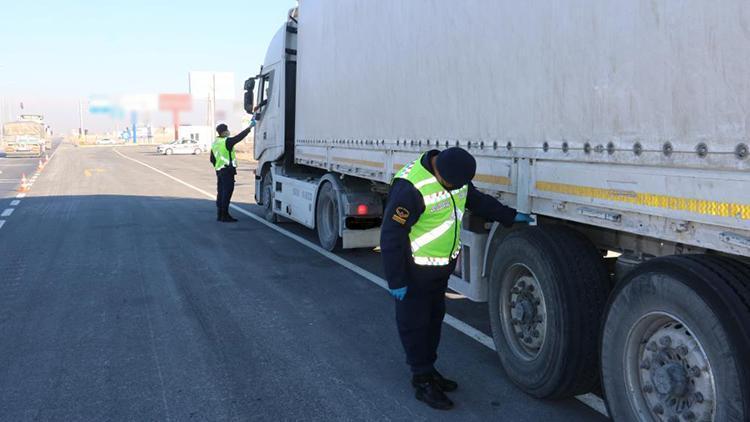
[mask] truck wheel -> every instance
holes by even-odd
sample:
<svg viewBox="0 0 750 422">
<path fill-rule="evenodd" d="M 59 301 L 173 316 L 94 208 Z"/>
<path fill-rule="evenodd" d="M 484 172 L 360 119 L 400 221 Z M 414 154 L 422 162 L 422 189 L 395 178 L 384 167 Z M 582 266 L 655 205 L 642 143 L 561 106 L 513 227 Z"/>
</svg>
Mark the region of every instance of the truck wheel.
<svg viewBox="0 0 750 422">
<path fill-rule="evenodd" d="M 562 226 L 551 226 L 540 228 L 528 228 L 509 233 L 498 246 L 491 261 L 489 294 L 489 311 L 494 342 L 502 365 L 513 382 L 530 395 L 540 398 L 562 398 L 584 393 L 596 388 L 598 380 L 598 336 L 601 318 L 606 303 L 608 274 L 601 256 L 593 244 L 577 232 Z"/>
<path fill-rule="evenodd" d="M 193 153 L 195 155 L 200 155 L 202 151 L 201 150 L 200 148 L 196 148 Z"/>
<path fill-rule="evenodd" d="M 316 208 L 316 225 L 319 241 L 322 247 L 330 252 L 341 247 L 341 240 L 339 236 L 339 211 L 337 195 L 331 183 L 325 183 L 321 186 L 318 197 Z"/>
<path fill-rule="evenodd" d="M 165 155 L 171 155 L 173 154 L 173 150 L 171 149 L 166 149 L 165 151 Z"/>
<path fill-rule="evenodd" d="M 262 199 L 264 211 L 264 219 L 271 223 L 278 223 L 278 217 L 273 209 L 273 204 L 274 200 L 273 195 L 273 183 L 271 173 L 269 170 L 263 177 L 262 188 Z"/>
<path fill-rule="evenodd" d="M 616 420 L 683 421 L 750 421 L 750 290 L 750 268 L 729 258 L 704 255 L 685 255 L 654 259 L 634 269 L 617 288 L 608 306 L 601 343 L 602 380 L 611 416 Z"/>
</svg>

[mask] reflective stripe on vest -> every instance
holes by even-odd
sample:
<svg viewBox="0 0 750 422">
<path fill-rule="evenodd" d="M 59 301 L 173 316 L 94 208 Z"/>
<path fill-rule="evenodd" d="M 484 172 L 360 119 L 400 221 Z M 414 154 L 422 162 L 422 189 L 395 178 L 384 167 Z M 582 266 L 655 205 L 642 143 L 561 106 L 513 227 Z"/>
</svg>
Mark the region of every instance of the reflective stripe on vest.
<svg viewBox="0 0 750 422">
<path fill-rule="evenodd" d="M 422 196 L 425 206 L 425 210 L 412 228 L 409 234 L 413 259 L 417 265 L 432 266 L 448 265 L 451 259 L 455 259 L 460 251 L 460 231 L 468 190 L 468 185 L 451 191 L 445 190 L 435 177 L 421 164 L 422 156 L 417 160 L 406 165 L 393 178 L 402 178 L 410 181 Z"/>
<path fill-rule="evenodd" d="M 236 154 L 234 149 L 230 152 L 226 147 L 226 138 L 222 137 L 217 137 L 212 146 L 212 150 L 215 160 L 215 170 L 218 171 L 227 166 L 237 167 Z"/>
</svg>

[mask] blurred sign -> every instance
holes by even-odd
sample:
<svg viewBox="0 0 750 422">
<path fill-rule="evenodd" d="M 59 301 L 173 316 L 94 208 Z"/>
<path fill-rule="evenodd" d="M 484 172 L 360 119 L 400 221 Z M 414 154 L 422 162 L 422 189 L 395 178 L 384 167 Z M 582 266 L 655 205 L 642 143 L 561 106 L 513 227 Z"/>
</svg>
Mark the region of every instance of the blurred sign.
<svg viewBox="0 0 750 422">
<path fill-rule="evenodd" d="M 159 94 L 158 100 L 159 104 L 159 110 L 164 111 L 190 111 L 192 108 L 192 97 L 188 94 Z"/>
<path fill-rule="evenodd" d="M 159 94 L 159 109 L 163 111 L 171 111 L 173 114 L 174 140 L 177 140 L 179 123 L 179 113 L 182 111 L 188 111 L 192 109 L 192 97 L 188 94 Z"/>
<path fill-rule="evenodd" d="M 33 114 L 21 114 L 18 118 L 22 121 L 31 121 L 39 123 L 42 123 L 44 119 L 43 115 Z"/>
<path fill-rule="evenodd" d="M 93 114 L 112 114 L 113 112 L 114 106 L 111 100 L 107 98 L 101 97 L 94 97 L 89 100 L 89 112 Z"/>
<path fill-rule="evenodd" d="M 137 94 L 133 95 L 126 95 L 121 98 L 121 104 L 124 109 L 130 111 L 154 111 L 158 110 L 159 99 L 156 94 Z"/>
<path fill-rule="evenodd" d="M 189 84 L 190 94 L 195 98 L 208 98 L 215 94 L 215 100 L 234 100 L 235 96 L 235 78 L 233 72 L 190 71 L 189 74 Z"/>
</svg>

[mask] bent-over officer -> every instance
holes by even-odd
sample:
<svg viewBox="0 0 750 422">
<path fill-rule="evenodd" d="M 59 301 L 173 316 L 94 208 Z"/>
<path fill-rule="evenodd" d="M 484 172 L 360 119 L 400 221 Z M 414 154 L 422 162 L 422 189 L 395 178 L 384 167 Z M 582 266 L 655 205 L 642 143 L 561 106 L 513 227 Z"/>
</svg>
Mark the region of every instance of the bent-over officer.
<svg viewBox="0 0 750 422">
<path fill-rule="evenodd" d="M 219 124 L 216 128 L 218 135 L 213 144 L 211 150 L 210 161 L 214 166 L 217 177 L 217 196 L 216 200 L 217 212 L 217 221 L 224 222 L 234 222 L 238 221 L 229 214 L 229 207 L 234 188 L 237 163 L 234 149 L 235 145 L 244 139 L 255 125 L 255 120 L 252 119 L 250 126 L 235 136 L 230 137 L 230 133 L 226 124 Z"/>
<path fill-rule="evenodd" d="M 494 198 L 478 191 L 471 182 L 476 172 L 476 160 L 466 150 L 456 147 L 441 151 L 431 150 L 401 169 L 395 176 L 389 193 L 381 231 L 381 251 L 390 292 L 396 299 L 396 320 L 399 334 L 412 374 L 411 382 L 417 399 L 434 408 L 446 410 L 452 408 L 453 402 L 445 395 L 458 387 L 456 382 L 443 377 L 435 368 L 443 318 L 445 314 L 445 295 L 450 275 L 454 271 L 461 244 L 460 238 L 462 217 L 465 209 L 483 218 L 509 226 L 516 222 L 530 222 L 530 216 L 503 205 Z"/>
</svg>

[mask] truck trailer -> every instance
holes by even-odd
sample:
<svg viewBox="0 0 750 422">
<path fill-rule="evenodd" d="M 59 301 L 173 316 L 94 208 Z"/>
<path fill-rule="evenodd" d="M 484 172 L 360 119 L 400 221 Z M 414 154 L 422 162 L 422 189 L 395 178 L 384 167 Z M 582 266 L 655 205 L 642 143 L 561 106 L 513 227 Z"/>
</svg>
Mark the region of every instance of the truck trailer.
<svg viewBox="0 0 750 422">
<path fill-rule="evenodd" d="M 47 130 L 44 124 L 36 121 L 20 120 L 21 121 L 8 122 L 3 125 L 3 148 L 7 157 L 41 157 L 47 149 L 52 140 L 47 134 Z"/>
<path fill-rule="evenodd" d="M 421 0 L 339 1 L 301 0 L 273 37 L 260 72 L 246 83 L 245 110 L 255 112 L 256 199 L 268 220 L 291 219 L 316 231 L 325 249 L 376 247 L 389 185 L 396 171 L 428 150 L 459 146 L 477 157 L 475 186 L 521 212 L 536 215 L 538 225 L 506 229 L 466 213 L 463 222 L 460 263 L 449 286 L 472 300 L 488 302 L 488 315 L 499 360 L 508 377 L 527 393 L 540 398 L 570 397 L 602 388 L 610 415 L 617 421 L 750 421 L 750 166 L 750 7 L 742 0 L 714 2 L 668 0 L 519 2 L 468 0 L 459 3 Z"/>
</svg>

